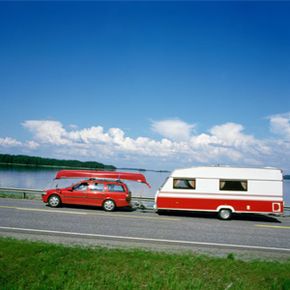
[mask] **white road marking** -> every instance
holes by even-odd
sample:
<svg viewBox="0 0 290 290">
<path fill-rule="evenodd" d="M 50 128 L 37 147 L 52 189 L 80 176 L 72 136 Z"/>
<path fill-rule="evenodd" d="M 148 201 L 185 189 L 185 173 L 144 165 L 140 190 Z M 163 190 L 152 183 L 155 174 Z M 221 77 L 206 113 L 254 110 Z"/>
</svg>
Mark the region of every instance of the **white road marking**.
<svg viewBox="0 0 290 290">
<path fill-rule="evenodd" d="M 283 226 L 273 225 L 269 225 L 257 224 L 254 226 L 259 227 L 269 228 L 276 229 L 290 229 L 290 226 Z"/>
<path fill-rule="evenodd" d="M 70 211 L 53 210 L 45 210 L 41 209 L 25 208 L 17 208 L 19 207 L 15 208 L 18 210 L 27 211 L 32 211 L 43 212 L 56 213 L 73 214 L 82 215 L 86 215 L 88 214 L 84 212 Z"/>
<path fill-rule="evenodd" d="M 84 233 L 68 232 L 48 230 L 32 229 L 25 228 L 7 227 L 1 227 L 0 225 L 0 230 L 10 230 L 24 232 L 40 233 L 47 234 L 54 234 L 72 236 L 76 236 L 96 238 L 116 239 L 123 240 L 139 241 L 146 242 L 156 242 L 161 243 L 180 244 L 188 245 L 203 246 L 215 246 L 219 247 L 245 249 L 259 250 L 278 251 L 290 252 L 290 248 L 280 248 L 274 247 L 254 246 L 246 245 L 230 244 L 218 243 L 200 242 L 192 241 L 174 240 L 162 239 L 144 238 L 140 237 L 118 236 L 112 235 L 92 234 Z"/>
<path fill-rule="evenodd" d="M 49 210 L 50 209 L 42 209 L 26 208 L 17 207 L 9 206 L 0 206 L 0 208 L 14 209 L 24 211 L 36 211 L 41 212 L 56 213 L 73 214 L 83 215 L 87 215 L 88 214 L 84 212 L 70 211 L 65 211 L 53 209 Z"/>
<path fill-rule="evenodd" d="M 105 216 L 113 218 L 115 217 L 119 218 L 119 217 L 123 218 L 140 219 L 158 220 L 165 221 L 163 220 L 174 221 L 178 221 L 181 219 L 176 218 L 156 217 L 140 216 L 124 214 L 120 214 L 112 212 L 110 213 L 106 213 L 86 212 L 72 211 L 52 209 L 43 209 L 27 208 L 23 207 L 7 206 L 0 206 L 0 208 L 12 209 L 24 211 L 33 211 L 49 213 L 53 213 L 72 214 L 80 215 L 101 216 Z"/>
</svg>

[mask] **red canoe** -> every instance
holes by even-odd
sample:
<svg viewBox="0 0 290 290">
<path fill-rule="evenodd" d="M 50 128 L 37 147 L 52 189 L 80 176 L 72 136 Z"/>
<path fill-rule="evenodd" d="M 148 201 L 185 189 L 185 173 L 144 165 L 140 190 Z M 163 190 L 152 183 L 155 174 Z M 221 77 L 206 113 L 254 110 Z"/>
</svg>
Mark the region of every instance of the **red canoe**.
<svg viewBox="0 0 290 290">
<path fill-rule="evenodd" d="M 105 171 L 85 170 L 62 170 L 57 172 L 55 179 L 74 178 L 87 178 L 108 179 L 113 179 L 122 180 L 120 179 L 134 181 L 141 183 L 145 183 L 149 188 L 151 186 L 150 185 L 147 181 L 144 175 L 140 173 L 123 172 L 109 171 Z"/>
</svg>

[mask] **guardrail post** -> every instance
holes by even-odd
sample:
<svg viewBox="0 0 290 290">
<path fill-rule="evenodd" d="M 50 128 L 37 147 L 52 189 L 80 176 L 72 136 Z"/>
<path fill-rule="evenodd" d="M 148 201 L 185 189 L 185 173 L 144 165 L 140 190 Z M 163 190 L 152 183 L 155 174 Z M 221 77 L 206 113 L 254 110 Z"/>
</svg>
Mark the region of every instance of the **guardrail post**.
<svg viewBox="0 0 290 290">
<path fill-rule="evenodd" d="M 23 192 L 23 198 L 26 199 L 26 192 Z"/>
</svg>

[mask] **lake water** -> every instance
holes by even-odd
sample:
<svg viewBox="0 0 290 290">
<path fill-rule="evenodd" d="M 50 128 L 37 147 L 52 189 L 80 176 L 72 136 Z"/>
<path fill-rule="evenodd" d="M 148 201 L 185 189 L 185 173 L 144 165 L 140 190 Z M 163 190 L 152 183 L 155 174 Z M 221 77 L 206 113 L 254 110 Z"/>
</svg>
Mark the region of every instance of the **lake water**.
<svg viewBox="0 0 290 290">
<path fill-rule="evenodd" d="M 69 186 L 69 185 L 78 181 L 75 180 L 61 180 L 53 181 L 53 180 L 58 169 L 54 169 L 29 167 L 24 167 L 4 166 L 0 166 L 0 187 L 13 187 L 34 189 L 38 189 L 43 190 L 43 189 L 54 188 L 57 183 L 59 187 Z M 146 171 L 142 172 L 146 177 L 151 186 L 150 190 L 146 185 L 128 181 L 127 183 L 132 192 L 134 196 L 150 197 L 154 197 L 155 193 L 158 189 L 163 183 L 166 178 L 170 173 L 158 172 Z M 286 180 L 283 182 L 284 190 L 284 198 L 286 206 L 290 206 L 290 180 Z"/>
</svg>

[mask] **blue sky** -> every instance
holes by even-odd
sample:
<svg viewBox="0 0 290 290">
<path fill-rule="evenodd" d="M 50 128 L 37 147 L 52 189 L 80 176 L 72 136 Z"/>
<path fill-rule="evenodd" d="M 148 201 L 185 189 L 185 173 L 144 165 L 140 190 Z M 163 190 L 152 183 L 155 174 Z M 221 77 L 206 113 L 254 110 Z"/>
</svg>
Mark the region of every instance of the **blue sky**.
<svg viewBox="0 0 290 290">
<path fill-rule="evenodd" d="M 119 166 L 167 169 L 204 164 L 229 164 L 243 166 L 275 166 L 290 171 L 290 51 L 290 2 L 151 2 L 0 2 L 0 87 L 1 107 L 0 152 L 4 153 L 37 155 L 67 159 L 94 160 Z"/>
</svg>

